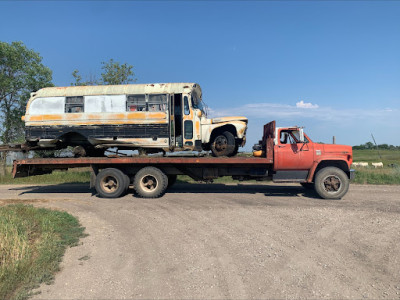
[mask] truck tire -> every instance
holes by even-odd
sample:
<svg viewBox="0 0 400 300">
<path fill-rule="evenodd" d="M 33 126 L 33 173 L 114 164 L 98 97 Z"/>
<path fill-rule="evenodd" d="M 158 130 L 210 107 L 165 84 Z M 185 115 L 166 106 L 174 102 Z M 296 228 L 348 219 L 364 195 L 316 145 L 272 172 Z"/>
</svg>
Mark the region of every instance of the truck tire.
<svg viewBox="0 0 400 300">
<path fill-rule="evenodd" d="M 168 186 L 167 186 L 168 188 L 174 185 L 177 179 L 177 175 L 170 175 L 166 176 L 168 177 Z"/>
<path fill-rule="evenodd" d="M 230 132 L 228 131 L 224 131 L 224 132 L 217 134 L 212 141 L 210 146 L 213 156 L 217 157 L 224 156 L 231 156 L 235 155 L 235 146 L 236 148 L 234 135 Z"/>
<path fill-rule="evenodd" d="M 319 196 L 325 199 L 341 199 L 347 192 L 349 188 L 349 181 L 348 177 L 345 172 L 338 168 L 334 167 L 326 167 L 318 171 L 315 178 L 315 190 Z"/>
<path fill-rule="evenodd" d="M 130 176 L 129 176 L 124 173 L 125 179 L 125 190 L 123 194 L 121 195 L 125 195 L 129 193 L 128 192 L 130 186 L 131 180 Z"/>
<path fill-rule="evenodd" d="M 157 198 L 162 196 L 165 192 L 168 185 L 168 177 L 160 169 L 153 167 L 144 167 L 136 173 L 134 180 L 134 187 L 138 195 L 143 198 Z"/>
<path fill-rule="evenodd" d="M 101 171 L 96 177 L 95 187 L 100 197 L 105 198 L 117 198 L 123 195 L 127 192 L 128 186 L 127 175 L 122 172 L 121 170 L 113 168 L 108 168 Z"/>
</svg>

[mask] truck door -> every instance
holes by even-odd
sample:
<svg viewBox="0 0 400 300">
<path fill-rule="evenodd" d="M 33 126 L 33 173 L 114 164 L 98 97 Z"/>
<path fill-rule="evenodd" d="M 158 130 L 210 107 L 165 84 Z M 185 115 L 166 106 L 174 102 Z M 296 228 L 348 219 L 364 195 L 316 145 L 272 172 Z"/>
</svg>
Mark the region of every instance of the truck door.
<svg viewBox="0 0 400 300">
<path fill-rule="evenodd" d="M 299 135 L 297 130 L 280 129 L 278 133 L 278 143 L 274 147 L 275 157 L 274 166 L 275 170 L 308 170 L 312 167 L 314 159 L 313 154 L 314 154 L 313 147 L 313 143 L 303 143 L 299 141 Z"/>
</svg>

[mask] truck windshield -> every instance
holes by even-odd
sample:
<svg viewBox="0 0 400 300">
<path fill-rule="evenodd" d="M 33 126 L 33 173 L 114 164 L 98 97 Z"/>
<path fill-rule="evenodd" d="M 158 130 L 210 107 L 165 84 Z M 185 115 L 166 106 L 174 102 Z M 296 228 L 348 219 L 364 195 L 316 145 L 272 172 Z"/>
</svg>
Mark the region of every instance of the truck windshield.
<svg viewBox="0 0 400 300">
<path fill-rule="evenodd" d="M 282 132 L 281 130 L 280 142 L 283 144 L 292 144 L 301 143 L 300 140 L 300 136 L 299 131 L 295 130 L 283 130 Z M 305 136 L 304 138 L 304 142 L 307 143 L 309 142 L 307 138 Z"/>
<path fill-rule="evenodd" d="M 296 141 L 294 142 L 299 143 L 300 143 L 300 135 L 299 131 L 295 130 L 297 131 L 293 131 L 291 132 L 294 137 Z M 304 142 L 307 143 L 308 143 L 308 141 L 306 137 L 304 135 Z"/>
</svg>

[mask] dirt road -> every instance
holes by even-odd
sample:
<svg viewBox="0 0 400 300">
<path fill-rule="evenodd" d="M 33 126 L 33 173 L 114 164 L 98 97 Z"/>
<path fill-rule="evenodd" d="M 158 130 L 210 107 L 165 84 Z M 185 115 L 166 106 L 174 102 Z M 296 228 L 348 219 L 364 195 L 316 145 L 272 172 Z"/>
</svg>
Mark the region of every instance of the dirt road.
<svg viewBox="0 0 400 300">
<path fill-rule="evenodd" d="M 131 194 L 121 199 L 100 199 L 90 193 L 85 185 L 66 185 L 37 187 L 23 186 L 0 186 L 0 203 L 23 202 L 68 211 L 79 218 L 89 236 L 81 240 L 83 244 L 68 250 L 54 284 L 42 286 L 36 298 L 50 299 L 79 298 L 89 299 L 156 298 L 233 298 L 237 299 L 258 298 L 377 298 L 400 299 L 400 186 L 368 186 L 352 185 L 348 194 L 340 201 L 321 200 L 298 185 L 233 185 L 177 184 L 161 199 L 140 199 Z"/>
</svg>

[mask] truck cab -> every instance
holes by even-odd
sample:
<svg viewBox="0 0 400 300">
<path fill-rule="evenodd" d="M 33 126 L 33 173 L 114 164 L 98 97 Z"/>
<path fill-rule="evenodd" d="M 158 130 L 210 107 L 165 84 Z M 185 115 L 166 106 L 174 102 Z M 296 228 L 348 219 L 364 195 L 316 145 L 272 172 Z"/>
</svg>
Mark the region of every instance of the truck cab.
<svg viewBox="0 0 400 300">
<path fill-rule="evenodd" d="M 318 193 L 328 198 L 334 194 L 340 197 L 346 193 L 348 189 L 348 179 L 354 178 L 354 170 L 350 169 L 353 158 L 351 146 L 331 144 L 314 143 L 301 127 L 296 126 L 292 127 L 276 127 L 276 122 L 272 121 L 264 126 L 264 130 L 263 139 L 253 147 L 253 155 L 257 157 L 265 157 L 273 164 L 272 179 L 275 182 L 298 182 L 307 188 L 315 188 Z"/>
</svg>

